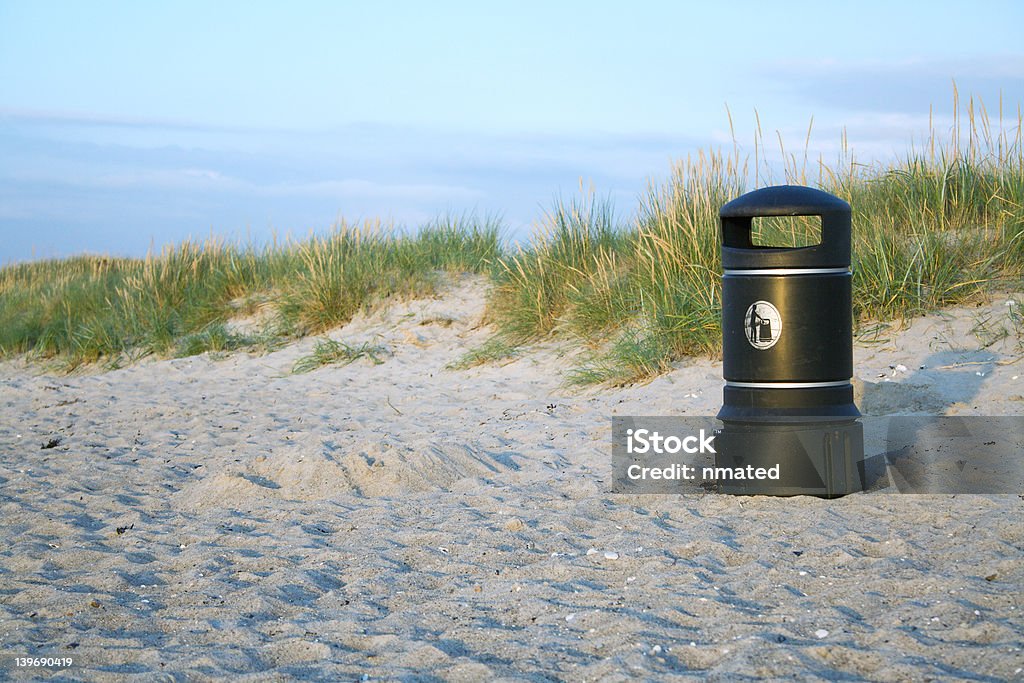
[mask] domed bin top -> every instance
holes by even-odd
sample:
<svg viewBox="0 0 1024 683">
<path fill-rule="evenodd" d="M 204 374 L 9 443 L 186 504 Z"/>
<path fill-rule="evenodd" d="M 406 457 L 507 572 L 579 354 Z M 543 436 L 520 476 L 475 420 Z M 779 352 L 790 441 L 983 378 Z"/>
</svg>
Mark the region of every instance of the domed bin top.
<svg viewBox="0 0 1024 683">
<path fill-rule="evenodd" d="M 723 269 L 730 270 L 789 268 L 842 268 L 851 266 L 851 208 L 847 202 L 826 192 L 805 186 L 783 185 L 763 188 L 745 194 L 727 203 L 720 209 Z M 753 218 L 772 216 L 821 216 L 821 243 L 816 245 L 800 247 L 780 247 L 760 246 L 753 244 L 751 232 Z"/>
</svg>

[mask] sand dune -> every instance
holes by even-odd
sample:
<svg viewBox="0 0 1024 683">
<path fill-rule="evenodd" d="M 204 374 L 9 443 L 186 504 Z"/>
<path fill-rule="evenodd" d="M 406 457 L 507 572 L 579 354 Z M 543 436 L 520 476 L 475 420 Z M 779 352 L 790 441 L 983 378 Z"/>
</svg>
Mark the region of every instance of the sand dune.
<svg viewBox="0 0 1024 683">
<path fill-rule="evenodd" d="M 570 391 L 561 384 L 572 358 L 555 343 L 543 344 L 508 364 L 455 371 L 445 367 L 489 335 L 481 325 L 483 281 L 467 277 L 436 299 L 398 304 L 330 333 L 335 339 L 386 346 L 380 366 L 365 359 L 293 376 L 291 368 L 316 342 L 306 339 L 266 356 L 235 355 L 146 362 L 115 371 L 53 377 L 19 361 L 0 365 L 0 516 L 7 541 L 0 551 L 0 672 L 29 681 L 59 670 L 17 667 L 14 657 L 71 657 L 63 675 L 86 680 L 276 680 L 288 678 L 593 679 L 760 676 L 894 680 L 948 679 L 1013 680 L 1024 671 L 1024 520 L 1021 497 L 859 494 L 836 500 L 732 497 L 712 493 L 665 496 L 626 496 L 609 494 L 611 415 L 712 415 L 720 405 L 720 363 L 697 358 L 643 387 Z M 981 341 L 969 332 L 981 314 L 1002 315 L 1002 298 L 983 309 L 963 309 L 925 318 L 855 351 L 860 401 L 866 413 L 1023 415 L 1020 337 Z"/>
</svg>

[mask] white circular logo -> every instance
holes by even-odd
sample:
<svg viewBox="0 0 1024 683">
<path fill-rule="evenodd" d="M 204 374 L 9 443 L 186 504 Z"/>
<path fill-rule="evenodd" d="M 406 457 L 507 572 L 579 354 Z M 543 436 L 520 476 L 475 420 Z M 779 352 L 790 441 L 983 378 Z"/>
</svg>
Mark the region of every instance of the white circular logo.
<svg viewBox="0 0 1024 683">
<path fill-rule="evenodd" d="M 743 325 L 748 342 L 756 349 L 763 350 L 770 348 L 776 344 L 782 332 L 782 322 L 780 314 L 774 305 L 769 302 L 761 300 L 753 303 L 747 310 L 744 317 Z"/>
</svg>

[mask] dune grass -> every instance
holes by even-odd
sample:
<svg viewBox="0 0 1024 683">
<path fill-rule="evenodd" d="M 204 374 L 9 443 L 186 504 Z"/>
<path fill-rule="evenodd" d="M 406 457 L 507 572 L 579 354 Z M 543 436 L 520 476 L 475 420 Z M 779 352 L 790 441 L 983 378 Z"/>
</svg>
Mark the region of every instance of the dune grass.
<svg viewBox="0 0 1024 683">
<path fill-rule="evenodd" d="M 630 383 L 653 377 L 684 356 L 720 352 L 720 288 L 719 207 L 746 191 L 751 169 L 735 149 L 731 154 L 703 153 L 676 163 L 666 184 L 649 189 L 633 222 L 622 226 L 609 223 L 613 208 L 592 198 L 583 203 L 557 204 L 537 240 L 502 262 L 488 311 L 502 334 L 521 343 L 559 333 L 594 348 L 588 361 L 568 374 L 570 383 Z M 1024 263 L 1024 152 L 1019 111 L 1012 138 L 1001 123 L 994 135 L 984 108 L 970 102 L 968 122 L 957 121 L 948 140 L 940 142 L 934 132 L 925 151 L 915 151 L 887 166 L 865 167 L 850 160 L 830 169 L 823 164 L 817 183 L 809 183 L 805 171 L 792 157 L 783 179 L 774 180 L 753 169 L 765 183 L 814 184 L 847 200 L 853 207 L 854 316 L 858 324 L 901 319 L 972 299 L 992 287 L 1021 288 Z M 816 242 L 812 223 L 794 219 L 760 220 L 757 241 L 780 246 L 799 246 Z"/>
<path fill-rule="evenodd" d="M 312 353 L 297 360 L 292 369 L 292 374 L 300 374 L 308 372 L 325 365 L 336 364 L 347 365 L 361 358 L 367 358 L 372 361 L 374 365 L 379 365 L 384 363 L 381 356 L 389 354 L 388 348 L 382 345 L 375 345 L 365 342 L 357 346 L 328 338 L 318 340 Z"/>
<path fill-rule="evenodd" d="M 377 223 L 341 224 L 325 234 L 255 249 L 215 241 L 183 243 L 142 259 L 84 257 L 12 265 L 0 269 L 0 358 L 25 353 L 58 361 L 69 369 L 95 360 L 113 364 L 145 354 L 168 356 L 273 346 L 279 340 L 322 333 L 391 298 L 434 294 L 446 271 L 488 273 L 492 280 L 486 316 L 496 332 L 492 339 L 451 364 L 458 369 L 514 356 L 518 347 L 553 335 L 586 348 L 585 361 L 569 373 L 570 383 L 631 383 L 655 376 L 686 355 L 716 355 L 720 349 L 720 290 L 719 207 L 748 190 L 751 176 L 761 185 L 783 182 L 816 185 L 847 200 L 853 208 L 854 315 L 861 330 L 971 299 L 996 287 L 1021 288 L 1024 271 L 1024 151 L 1021 112 L 1008 127 L 1000 114 L 994 127 L 984 107 L 972 100 L 945 140 L 934 133 L 926 145 L 887 165 L 865 166 L 847 157 L 831 168 L 819 160 L 817 179 L 808 180 L 806 163 L 789 154 L 784 178 L 772 179 L 760 167 L 757 143 L 753 168 L 739 152 L 703 152 L 674 164 L 667 182 L 647 188 L 635 217 L 618 221 L 612 203 L 592 192 L 553 204 L 530 243 L 502 250 L 498 221 L 447 216 L 409 235 Z M 816 241 L 813 221 L 758 220 L 756 241 L 797 246 Z M 251 335 L 233 332 L 228 320 L 261 311 L 264 329 Z M 343 361 L 353 349 L 339 349 Z"/>
<path fill-rule="evenodd" d="M 518 347 L 499 336 L 493 336 L 477 347 L 469 350 L 447 365 L 447 369 L 463 370 L 489 363 L 495 363 L 503 361 L 510 361 L 519 355 L 520 351 Z"/>
<path fill-rule="evenodd" d="M 186 242 L 138 260 L 86 256 L 13 265 L 0 269 L 0 357 L 28 352 L 41 359 L 53 359 L 68 369 L 97 360 L 117 364 L 122 358 L 150 354 L 169 356 L 256 346 L 281 338 L 318 333 L 349 320 L 355 313 L 394 296 L 432 295 L 446 271 L 487 272 L 499 252 L 499 226 L 495 220 L 453 219 L 438 221 L 409 236 L 373 223 L 356 226 L 341 223 L 325 235 L 258 249 L 209 240 L 204 243 Z M 224 324 L 231 318 L 251 312 L 258 305 L 273 310 L 262 333 L 248 336 L 232 333 Z"/>
</svg>

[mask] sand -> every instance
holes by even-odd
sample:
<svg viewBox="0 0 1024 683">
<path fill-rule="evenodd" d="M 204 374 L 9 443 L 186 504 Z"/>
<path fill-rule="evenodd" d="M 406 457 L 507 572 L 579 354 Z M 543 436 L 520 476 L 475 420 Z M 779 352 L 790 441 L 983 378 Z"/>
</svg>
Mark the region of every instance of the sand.
<svg viewBox="0 0 1024 683">
<path fill-rule="evenodd" d="M 307 338 L 263 357 L 241 353 L 143 362 L 118 370 L 53 376 L 22 360 L 0 364 L 0 516 L 5 542 L 0 550 L 0 678 L 96 680 L 285 680 L 289 679 L 544 680 L 778 677 L 860 680 L 1021 679 L 1024 668 L 1024 521 L 1021 495 L 853 495 L 841 499 L 740 497 L 713 494 L 625 496 L 609 493 L 611 415 L 714 415 L 721 402 L 721 365 L 708 359 L 690 359 L 648 385 L 571 391 L 562 384 L 573 355 L 552 341 L 507 363 L 457 371 L 445 366 L 489 336 L 480 322 L 485 282 L 467 276 L 436 298 L 399 304 L 331 332 L 332 339 L 386 346 L 379 366 L 367 359 L 293 376 L 290 369 L 316 342 Z M 990 328 L 1006 316 L 1005 296 L 981 307 L 946 311 L 856 346 L 860 405 L 869 413 L 1023 415 L 1021 338 L 970 333 L 985 318 Z M 72 658 L 69 667 L 18 667 L 15 657 Z"/>
</svg>

